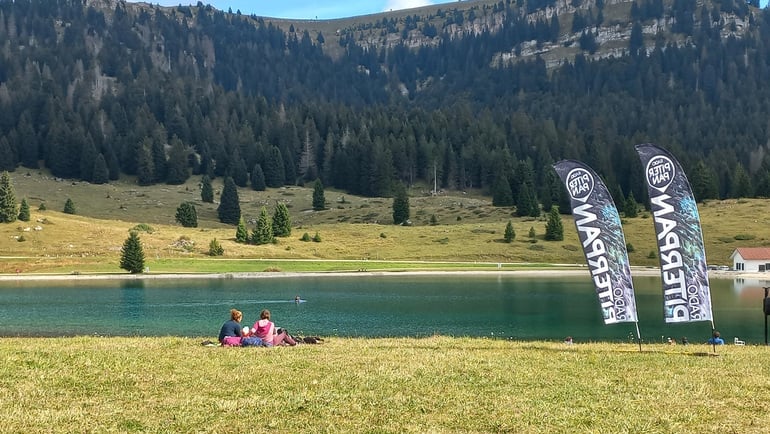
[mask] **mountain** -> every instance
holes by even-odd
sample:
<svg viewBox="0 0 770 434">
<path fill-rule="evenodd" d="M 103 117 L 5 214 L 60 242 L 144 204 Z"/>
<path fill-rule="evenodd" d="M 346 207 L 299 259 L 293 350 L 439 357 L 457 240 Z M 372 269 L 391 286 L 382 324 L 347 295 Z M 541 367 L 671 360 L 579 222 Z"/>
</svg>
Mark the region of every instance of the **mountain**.
<svg viewBox="0 0 770 434">
<path fill-rule="evenodd" d="M 550 164 L 565 157 L 583 160 L 603 176 L 618 204 L 629 194 L 646 203 L 646 193 L 634 144 L 653 141 L 671 150 L 684 164 L 698 199 L 770 196 L 770 85 L 770 10 L 739 0 L 640 0 L 636 1 L 594 0 L 470 1 L 339 20 L 294 21 L 227 13 L 202 4 L 170 8 L 112 0 L 0 0 L 0 170 L 47 168 L 54 176 L 101 183 L 132 175 L 140 185 L 183 183 L 191 176 L 231 177 L 240 188 L 276 187 L 321 179 L 324 185 L 365 196 L 390 196 L 396 183 L 442 189 L 479 189 L 504 206 L 530 203 L 534 195 L 546 210 L 565 199 Z M 261 172 L 265 182 L 251 179 Z"/>
</svg>

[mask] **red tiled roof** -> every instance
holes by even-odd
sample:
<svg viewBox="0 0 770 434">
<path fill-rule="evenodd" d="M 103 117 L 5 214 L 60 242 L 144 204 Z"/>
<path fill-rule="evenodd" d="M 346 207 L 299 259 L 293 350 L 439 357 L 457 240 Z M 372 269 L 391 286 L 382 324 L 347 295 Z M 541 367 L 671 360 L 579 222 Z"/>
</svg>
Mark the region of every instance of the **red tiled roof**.
<svg viewBox="0 0 770 434">
<path fill-rule="evenodd" d="M 751 248 L 737 248 L 733 255 L 738 254 L 745 260 L 759 260 L 770 259 L 770 247 L 755 247 Z"/>
</svg>

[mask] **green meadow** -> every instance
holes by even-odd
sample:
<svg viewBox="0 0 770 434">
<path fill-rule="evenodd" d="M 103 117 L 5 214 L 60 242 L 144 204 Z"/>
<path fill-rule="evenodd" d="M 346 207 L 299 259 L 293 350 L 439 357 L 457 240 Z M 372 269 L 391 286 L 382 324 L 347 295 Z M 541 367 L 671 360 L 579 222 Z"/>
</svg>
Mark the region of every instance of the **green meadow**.
<svg viewBox="0 0 770 434">
<path fill-rule="evenodd" d="M 770 368 L 765 347 L 719 346 L 716 351 L 704 344 L 683 346 L 647 345 L 641 349 L 631 344 L 528 342 L 434 336 L 422 339 L 361 339 L 329 338 L 323 344 L 273 348 L 229 348 L 200 346 L 201 339 L 136 337 L 6 338 L 0 340 L 0 352 L 4 357 L 0 405 L 3 432 L 28 433 L 71 432 L 246 432 L 499 433 L 767 433 Z"/>
<path fill-rule="evenodd" d="M 52 338 L 0 338 L 4 372 L 0 379 L 1 432 L 336 432 L 429 433 L 501 432 L 522 433 L 767 433 L 770 367 L 765 347 L 663 346 L 596 343 L 526 342 L 454 337 L 371 339 L 328 338 L 324 344 L 271 349 L 204 347 L 201 338 L 84 336 Z M 0 225 L 0 274 L 21 275 L 126 274 L 119 268 L 120 250 L 130 230 L 139 230 L 149 274 L 166 273 L 449 271 L 570 269 L 583 267 L 584 259 L 571 216 L 563 216 L 564 241 L 544 241 L 545 218 L 518 218 L 511 208 L 493 208 L 488 198 L 473 192 L 452 192 L 432 197 L 417 186 L 409 191 L 413 226 L 392 226 L 391 199 L 357 197 L 326 190 L 327 210 L 311 211 L 312 189 L 292 186 L 263 192 L 239 190 L 242 212 L 247 221 L 281 201 L 289 207 L 293 223 L 293 234 L 265 247 L 235 243 L 235 228 L 217 222 L 215 204 L 201 203 L 196 180 L 180 186 L 137 187 L 129 180 L 100 186 L 56 180 L 38 172 L 12 174 L 17 197 L 27 199 L 32 209 L 31 221 Z M 737 246 L 766 246 L 770 200 L 731 200 L 699 204 L 709 264 L 729 264 L 729 256 Z M 642 209 L 639 217 L 622 220 L 632 266 L 657 266 L 652 217 Z M 185 200 L 195 203 L 200 226 L 186 229 L 174 222 L 175 208 Z M 226 250 L 222 257 L 208 257 L 208 244 L 216 238 Z M 504 228 L 510 219 L 517 235 L 512 243 L 503 242 Z M 75 203 L 76 215 L 61 213 L 67 197 Z M 303 233 L 320 236 L 320 242 L 300 241 Z"/>
<path fill-rule="evenodd" d="M 492 207 L 490 199 L 475 192 L 448 192 L 435 196 L 428 194 L 428 187 L 415 186 L 409 190 L 412 227 L 392 225 L 392 199 L 357 197 L 326 189 L 327 210 L 312 211 L 312 188 L 295 186 L 259 192 L 248 189 L 238 190 L 242 213 L 246 222 L 254 222 L 263 206 L 272 215 L 276 203 L 286 203 L 292 219 L 292 234 L 266 246 L 235 243 L 235 227 L 218 223 L 216 204 L 201 202 L 197 178 L 178 186 L 161 185 L 139 188 L 129 179 L 102 185 L 56 180 L 40 172 L 16 172 L 11 176 L 18 201 L 26 197 L 31 209 L 31 220 L 0 225 L 0 273 L 123 273 L 119 266 L 121 247 L 130 230 L 138 228 L 149 272 L 265 272 L 415 270 L 485 270 L 583 266 L 584 257 L 571 216 L 562 216 L 564 241 L 545 241 L 546 218 L 516 217 L 514 208 Z M 769 245 L 770 201 L 765 199 L 710 201 L 699 204 L 707 255 L 710 264 L 730 265 L 730 255 L 736 247 Z M 622 219 L 631 265 L 641 267 L 657 267 L 657 250 L 651 214 L 640 205 L 639 217 Z M 197 207 L 198 228 L 185 228 L 175 222 L 176 207 L 187 200 Z M 222 257 L 208 257 L 208 245 L 215 238 L 225 250 Z M 516 235 L 512 243 L 503 242 L 504 229 L 510 219 Z M 76 215 L 61 213 L 68 197 L 75 203 Z M 320 237 L 320 242 L 301 241 L 303 234 Z M 221 192 L 221 180 L 214 180 L 215 193 Z M 255 223 L 246 223 L 250 231 Z"/>
</svg>

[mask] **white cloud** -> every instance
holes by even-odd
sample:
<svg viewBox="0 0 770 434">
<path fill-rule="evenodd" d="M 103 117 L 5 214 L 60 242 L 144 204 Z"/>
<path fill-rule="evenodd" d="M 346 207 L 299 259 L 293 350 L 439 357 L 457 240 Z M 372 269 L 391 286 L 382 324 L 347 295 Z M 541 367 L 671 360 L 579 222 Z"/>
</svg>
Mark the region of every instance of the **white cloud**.
<svg viewBox="0 0 770 434">
<path fill-rule="evenodd" d="M 429 0 L 387 0 L 384 11 L 397 10 L 407 9 L 420 7 L 424 6 L 428 6 L 433 4 L 433 2 Z"/>
</svg>

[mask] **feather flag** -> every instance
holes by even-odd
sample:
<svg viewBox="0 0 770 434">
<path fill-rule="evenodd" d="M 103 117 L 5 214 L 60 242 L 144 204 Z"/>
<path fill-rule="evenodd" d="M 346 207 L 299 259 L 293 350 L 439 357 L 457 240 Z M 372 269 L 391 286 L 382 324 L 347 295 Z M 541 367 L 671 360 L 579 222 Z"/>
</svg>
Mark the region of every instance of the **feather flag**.
<svg viewBox="0 0 770 434">
<path fill-rule="evenodd" d="M 554 168 L 567 188 L 571 201 L 573 215 L 579 237 L 598 297 L 605 324 L 624 322 L 637 322 L 637 316 L 634 292 L 625 240 L 618 212 L 610 194 L 605 185 L 593 170 L 581 162 L 572 160 L 563 160 L 554 164 Z"/>
<path fill-rule="evenodd" d="M 664 297 L 664 318 L 667 323 L 702 321 L 713 321 L 712 309 L 705 251 L 699 214 L 690 184 L 679 162 L 667 151 L 653 144 L 643 144 L 635 146 L 644 168 L 655 226 L 659 255 Z"/>
</svg>

